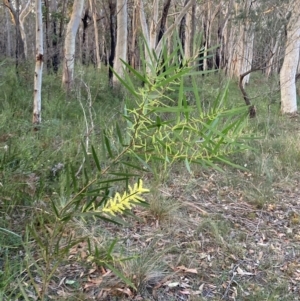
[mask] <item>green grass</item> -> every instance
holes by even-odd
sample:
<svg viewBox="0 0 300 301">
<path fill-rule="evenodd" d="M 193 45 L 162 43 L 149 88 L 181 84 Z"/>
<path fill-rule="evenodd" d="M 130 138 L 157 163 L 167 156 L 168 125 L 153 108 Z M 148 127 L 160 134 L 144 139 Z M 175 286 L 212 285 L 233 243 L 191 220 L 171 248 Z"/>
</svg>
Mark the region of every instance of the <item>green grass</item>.
<svg viewBox="0 0 300 301">
<path fill-rule="evenodd" d="M 258 117 L 247 122 L 244 134 L 257 138 L 249 140 L 251 149 L 229 157 L 235 163 L 248 168 L 241 170 L 222 165 L 223 172 L 192 165 L 192 173 L 188 173 L 183 163 L 176 163 L 167 171 L 157 161 L 153 166 L 154 173 L 141 169 L 144 186 L 152 190 L 147 197 L 149 208 L 138 207 L 131 212 L 136 216 L 124 218 L 127 224 L 122 227 L 93 218 L 74 218 L 62 230 L 61 242 L 66 245 L 70 236 L 74 240 L 88 236 L 90 244 L 79 241 L 65 253 L 54 249 L 49 267 L 44 259 L 47 248 L 42 248 L 27 227 L 33 226 L 46 245 L 57 227 L 51 205 L 51 199 L 63 206 L 69 183 L 67 168 L 71 165 L 76 173 L 82 164 L 84 156 L 81 143 L 85 143 L 88 135 L 90 145 L 94 146 L 104 167 L 108 160 L 102 146 L 102 131 L 106 130 L 111 140 L 112 152 L 118 151 L 117 137 L 113 130 L 116 121 L 121 122 L 125 94 L 112 91 L 108 86 L 106 70 L 99 73 L 94 69 L 79 70 L 75 91 L 68 96 L 61 90 L 60 77 L 45 74 L 43 84 L 42 124 L 39 132 L 34 132 L 31 125 L 32 95 L 31 68 L 25 66 L 19 80 L 7 64 L 0 78 L 2 91 L 0 105 L 0 300 L 25 300 L 22 291 L 35 298 L 45 271 L 53 269 L 53 275 L 48 275 L 48 294 L 44 300 L 90 300 L 97 295 L 100 300 L 130 300 L 140 295 L 143 300 L 176 300 L 189 292 L 190 300 L 229 300 L 236 294 L 236 300 L 297 300 L 300 286 L 293 280 L 299 276 L 299 200 L 300 139 L 298 117 L 292 118 L 279 115 L 279 95 L 276 89 L 277 78 L 267 80 L 259 73 L 253 74 L 250 85 L 246 89 L 257 108 Z M 204 107 L 209 107 L 227 80 L 221 73 L 197 78 L 200 97 Z M 231 81 L 229 87 L 230 106 L 234 107 L 244 103 L 236 83 Z M 105 261 L 114 266 L 127 278 L 117 277 L 104 265 Z M 91 163 L 91 169 L 86 171 L 87 177 L 92 178 L 96 169 L 95 163 Z M 112 190 L 122 191 L 122 183 L 116 183 Z M 60 163 L 64 166 L 55 173 L 52 169 Z M 126 278 L 137 287 L 136 293 L 127 282 Z M 95 127 L 87 134 L 87 124 L 91 130 L 90 117 Z M 84 185 L 86 179 L 78 178 L 78 185 Z M 65 255 L 59 262 L 55 253 Z M 111 251 L 112 238 L 118 239 Z M 132 158 L 128 157 L 128 162 L 138 164 Z M 92 103 L 91 115 L 87 108 Z M 125 172 L 130 170 L 124 167 L 120 171 Z M 96 245 L 99 251 L 93 253 Z"/>
</svg>

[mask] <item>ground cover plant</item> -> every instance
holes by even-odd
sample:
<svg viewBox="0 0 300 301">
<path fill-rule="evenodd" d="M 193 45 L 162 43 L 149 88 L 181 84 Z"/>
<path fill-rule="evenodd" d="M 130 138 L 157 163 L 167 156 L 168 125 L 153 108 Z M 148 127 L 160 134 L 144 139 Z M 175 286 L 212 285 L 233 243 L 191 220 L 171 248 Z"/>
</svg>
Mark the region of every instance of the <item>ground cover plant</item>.
<svg viewBox="0 0 300 301">
<path fill-rule="evenodd" d="M 30 121 L 31 82 L 24 80 L 27 68 L 19 79 L 11 72 L 1 79 L 3 90 L 1 105 L 0 161 L 1 183 L 0 208 L 1 212 L 0 231 L 0 298 L 4 300 L 298 300 L 300 271 L 299 258 L 299 166 L 299 116 L 283 117 L 278 112 L 276 80 L 267 82 L 257 73 L 248 89 L 259 114 L 255 120 L 249 120 L 236 82 L 230 82 L 221 74 L 191 75 L 189 67 L 180 69 L 171 59 L 160 67 L 166 71 L 149 78 L 131 69 L 124 81 L 125 89 L 118 93 L 110 89 L 104 73 L 101 77 L 93 70 L 81 70 L 74 93 L 65 96 L 53 75 L 45 76 L 43 122 L 38 132 L 32 131 Z M 138 196 L 134 202 L 122 203 L 130 194 Z M 125 214 L 112 214 L 113 207 Z M 146 206 L 130 206 L 138 203 Z"/>
</svg>

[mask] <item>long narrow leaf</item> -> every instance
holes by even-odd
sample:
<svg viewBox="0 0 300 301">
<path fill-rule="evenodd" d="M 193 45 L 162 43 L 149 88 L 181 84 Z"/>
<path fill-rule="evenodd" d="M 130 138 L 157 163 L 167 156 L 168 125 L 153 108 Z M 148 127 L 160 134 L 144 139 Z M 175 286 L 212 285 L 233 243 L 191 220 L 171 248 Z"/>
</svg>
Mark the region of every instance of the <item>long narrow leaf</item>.
<svg viewBox="0 0 300 301">
<path fill-rule="evenodd" d="M 101 167 L 97 154 L 93 145 L 92 144 L 91 148 L 94 161 L 99 172 L 101 172 Z"/>
<path fill-rule="evenodd" d="M 110 142 L 107 136 L 105 130 L 103 136 L 107 152 L 108 152 L 110 158 L 113 158 L 113 154 L 111 149 Z"/>
<path fill-rule="evenodd" d="M 121 130 L 118 123 L 116 123 L 116 130 L 119 141 L 122 146 L 124 146 L 124 143 L 122 135 Z"/>
<path fill-rule="evenodd" d="M 118 79 L 123 86 L 127 88 L 127 89 L 133 96 L 138 97 L 138 95 L 134 89 L 124 80 L 112 69 L 111 69 L 114 74 Z"/>
<path fill-rule="evenodd" d="M 132 74 L 136 76 L 139 80 L 145 83 L 148 83 L 149 85 L 149 82 L 147 78 L 147 77 L 144 76 L 135 69 L 130 66 L 129 64 L 124 61 L 125 60 L 120 59 L 126 68 L 130 70 Z"/>
<path fill-rule="evenodd" d="M 116 269 L 111 265 L 110 264 L 105 262 L 104 264 L 118 277 L 127 285 L 134 289 L 134 290 L 138 290 L 137 289 L 133 283 L 124 275 L 119 271 Z"/>
</svg>

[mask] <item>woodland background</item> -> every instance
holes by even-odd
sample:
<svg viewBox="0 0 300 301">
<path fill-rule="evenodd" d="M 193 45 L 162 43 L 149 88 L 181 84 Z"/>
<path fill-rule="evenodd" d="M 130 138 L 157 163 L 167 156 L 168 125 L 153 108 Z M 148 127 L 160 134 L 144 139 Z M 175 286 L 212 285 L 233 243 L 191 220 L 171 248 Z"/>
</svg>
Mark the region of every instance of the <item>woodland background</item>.
<svg viewBox="0 0 300 301">
<path fill-rule="evenodd" d="M 298 1 L 251 0 L 187 0 L 183 1 L 101 0 L 3 0 L 0 6 L 0 65 L 0 300 L 288 300 L 299 300 L 300 290 L 300 203 L 299 192 L 300 148 L 297 81 L 299 77 L 300 25 L 300 6 Z"/>
</svg>

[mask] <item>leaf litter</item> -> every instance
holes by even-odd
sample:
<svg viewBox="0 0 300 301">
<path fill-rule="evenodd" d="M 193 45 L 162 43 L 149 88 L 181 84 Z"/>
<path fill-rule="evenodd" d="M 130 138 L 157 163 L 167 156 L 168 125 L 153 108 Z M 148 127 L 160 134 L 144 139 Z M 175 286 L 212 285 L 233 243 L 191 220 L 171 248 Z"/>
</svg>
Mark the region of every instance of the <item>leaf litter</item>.
<svg viewBox="0 0 300 301">
<path fill-rule="evenodd" d="M 169 182 L 158 188 L 162 198 L 179 205 L 177 210 L 171 215 L 160 220 L 146 208 L 135 208 L 134 212 L 137 218 L 130 220 L 131 226 L 126 228 L 96 222 L 90 226 L 91 237 L 103 236 L 119 238 L 114 256 L 133 258 L 126 261 L 115 261 L 116 268 L 133 282 L 138 287 L 136 291 L 127 285 L 108 268 L 104 265 L 91 260 L 87 244 L 79 244 L 71 249 L 68 260 L 64 266 L 60 266 L 51 281 L 49 288 L 49 300 L 71 300 L 74 294 L 82 296 L 80 300 L 213 300 L 262 300 L 271 293 L 280 300 L 299 300 L 300 292 L 300 198 L 299 190 L 300 184 L 300 174 L 295 175 L 293 185 L 286 187 L 279 183 L 272 186 L 272 196 L 262 204 L 253 202 L 253 196 L 248 196 L 256 180 L 251 174 L 243 173 L 226 175 L 216 172 L 193 174 L 193 176 L 176 174 Z M 234 185 L 227 179 L 239 178 Z"/>
</svg>

